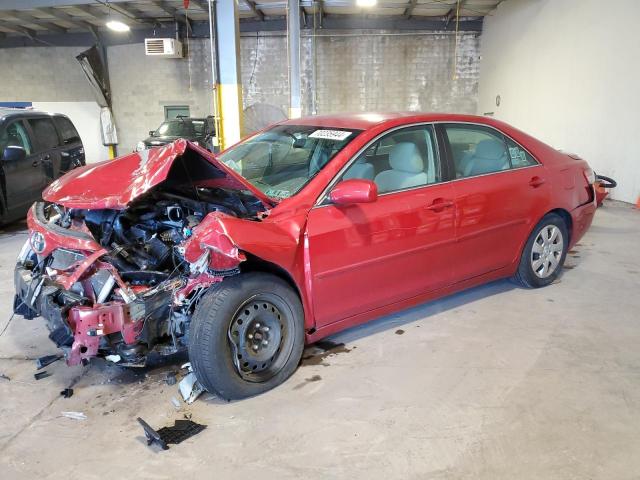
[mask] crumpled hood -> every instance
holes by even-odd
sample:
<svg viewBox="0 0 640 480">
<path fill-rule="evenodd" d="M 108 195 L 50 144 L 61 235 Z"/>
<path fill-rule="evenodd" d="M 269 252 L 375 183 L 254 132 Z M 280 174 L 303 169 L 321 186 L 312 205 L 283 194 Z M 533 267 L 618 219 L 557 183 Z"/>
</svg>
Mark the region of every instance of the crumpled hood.
<svg viewBox="0 0 640 480">
<path fill-rule="evenodd" d="M 98 209 L 125 209 L 129 203 L 165 180 L 174 161 L 190 149 L 216 167 L 224 175 L 215 182 L 221 187 L 251 192 L 267 209 L 273 207 L 273 201 L 241 176 L 218 160 L 209 152 L 190 142 L 181 139 L 162 147 L 129 154 L 118 158 L 74 169 L 51 184 L 43 193 L 43 200 L 63 205 L 69 208 Z"/>
</svg>

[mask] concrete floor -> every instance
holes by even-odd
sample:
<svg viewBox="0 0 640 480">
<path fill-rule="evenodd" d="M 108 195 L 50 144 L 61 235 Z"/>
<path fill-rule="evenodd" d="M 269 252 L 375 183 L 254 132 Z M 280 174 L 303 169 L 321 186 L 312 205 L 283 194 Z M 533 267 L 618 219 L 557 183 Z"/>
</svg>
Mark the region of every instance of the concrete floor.
<svg viewBox="0 0 640 480">
<path fill-rule="evenodd" d="M 68 368 L 61 362 L 46 369 L 53 375 L 37 382 L 33 378 L 35 357 L 55 352 L 42 322 L 14 318 L 0 339 L 0 372 L 11 380 L 0 379 L 0 478 L 5 479 L 57 478 L 112 479 L 127 478 L 236 478 L 571 479 L 638 479 L 640 464 L 640 212 L 625 204 L 611 202 L 599 211 L 593 227 L 568 258 L 567 267 L 558 283 L 541 290 L 522 290 L 503 280 L 394 315 L 331 338 L 346 345 L 329 352 L 308 349 L 309 358 L 285 385 L 260 397 L 227 404 L 207 394 L 178 412 L 171 402 L 178 388 L 163 383 L 164 376 L 176 363 L 131 373 L 98 360 L 87 367 Z M 146 447 L 136 416 L 159 428 L 181 417 L 189 411 L 195 421 L 208 425 L 205 431 L 165 452 Z M 19 225 L 0 233 L 0 333 L 8 323 L 13 293 L 11 278 L 14 259 L 26 235 Z M 63 411 L 82 411 L 89 417 L 81 422 L 60 416 Z M 73 384 L 75 395 L 68 400 L 59 396 L 60 390 Z"/>
</svg>

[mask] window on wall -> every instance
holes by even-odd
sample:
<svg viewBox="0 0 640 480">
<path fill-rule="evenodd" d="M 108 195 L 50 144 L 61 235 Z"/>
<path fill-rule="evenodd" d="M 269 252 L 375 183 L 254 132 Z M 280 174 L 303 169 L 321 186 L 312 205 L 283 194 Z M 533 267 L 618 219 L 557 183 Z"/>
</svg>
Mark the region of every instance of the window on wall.
<svg viewBox="0 0 640 480">
<path fill-rule="evenodd" d="M 446 125 L 445 130 L 451 150 L 456 172 L 456 178 L 463 178 L 497 172 L 510 169 L 533 165 L 537 163 L 534 158 L 521 147 L 494 129 L 477 125 Z"/>
<path fill-rule="evenodd" d="M 59 140 L 57 132 L 52 120 L 49 118 L 40 118 L 38 119 L 29 119 L 28 122 L 34 134 L 34 141 L 38 147 L 38 151 L 50 150 L 59 146 Z"/>
<path fill-rule="evenodd" d="M 0 135 L 0 156 L 5 148 L 11 146 L 21 147 L 25 149 L 26 154 L 29 155 L 32 153 L 32 148 L 30 140 L 26 130 L 21 121 L 17 121 L 9 125 Z"/>
<path fill-rule="evenodd" d="M 189 106 L 164 106 L 165 116 L 165 120 L 175 119 L 179 117 L 190 117 L 190 110 Z"/>
<path fill-rule="evenodd" d="M 433 129 L 430 125 L 406 128 L 398 130 L 383 137 L 368 148 L 348 169 L 343 176 L 343 180 L 356 178 L 371 180 L 375 182 L 380 193 L 390 192 L 437 183 L 441 181 L 441 171 L 440 164 L 435 146 Z"/>
</svg>

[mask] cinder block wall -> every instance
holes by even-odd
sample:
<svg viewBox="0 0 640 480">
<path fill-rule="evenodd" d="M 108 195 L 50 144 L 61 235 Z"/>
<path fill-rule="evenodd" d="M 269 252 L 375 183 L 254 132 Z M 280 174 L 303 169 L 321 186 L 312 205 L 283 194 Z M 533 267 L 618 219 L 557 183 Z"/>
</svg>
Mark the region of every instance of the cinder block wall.
<svg viewBox="0 0 640 480">
<path fill-rule="evenodd" d="M 322 31 L 314 46 L 312 37 L 302 37 L 301 48 L 303 111 L 304 115 L 313 114 L 315 83 L 315 110 L 318 114 L 354 111 L 387 111 L 412 110 L 475 113 L 477 109 L 480 53 L 478 33 L 460 33 L 457 46 L 455 35 L 385 32 Z M 190 56 L 184 59 L 164 59 L 145 56 L 142 43 L 109 47 L 107 51 L 114 103 L 114 112 L 120 140 L 119 153 L 127 153 L 164 119 L 164 105 L 189 105 L 192 115 L 210 115 L 212 103 L 209 40 L 199 39 L 189 41 Z M 94 99 L 89 86 L 74 56 L 85 48 L 49 47 L 0 49 L 0 101 L 56 101 L 60 99 L 82 101 Z M 246 132 L 283 117 L 288 110 L 287 37 L 282 33 L 255 34 L 241 37 L 241 66 Z"/>
</svg>

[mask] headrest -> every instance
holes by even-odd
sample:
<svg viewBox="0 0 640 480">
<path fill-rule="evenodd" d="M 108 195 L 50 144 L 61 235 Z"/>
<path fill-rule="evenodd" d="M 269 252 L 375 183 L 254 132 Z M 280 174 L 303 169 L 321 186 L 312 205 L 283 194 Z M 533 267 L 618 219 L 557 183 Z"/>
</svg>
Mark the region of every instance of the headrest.
<svg viewBox="0 0 640 480">
<path fill-rule="evenodd" d="M 499 141 L 491 139 L 487 139 L 479 142 L 476 147 L 475 151 L 474 156 L 483 158 L 488 159 L 497 159 L 501 158 L 506 154 L 506 150 L 504 144 Z"/>
<path fill-rule="evenodd" d="M 410 173 L 419 173 L 424 172 L 424 163 L 421 155 L 416 145 L 411 142 L 401 142 L 394 145 L 389 152 L 389 162 L 392 169 Z"/>
</svg>

